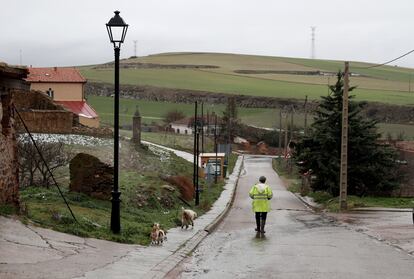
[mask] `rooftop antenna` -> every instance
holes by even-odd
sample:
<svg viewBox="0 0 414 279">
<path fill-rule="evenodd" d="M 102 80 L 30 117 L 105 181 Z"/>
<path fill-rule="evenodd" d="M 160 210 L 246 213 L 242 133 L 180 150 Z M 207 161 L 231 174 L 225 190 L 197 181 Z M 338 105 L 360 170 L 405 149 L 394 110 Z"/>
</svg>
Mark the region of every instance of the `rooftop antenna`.
<svg viewBox="0 0 414 279">
<path fill-rule="evenodd" d="M 311 58 L 314 59 L 315 59 L 315 31 L 316 27 L 315 26 L 311 26 Z"/>
<path fill-rule="evenodd" d="M 134 57 L 137 57 L 137 40 L 134 40 Z"/>
<path fill-rule="evenodd" d="M 22 65 L 22 49 L 20 49 L 19 52 L 19 65 Z"/>
</svg>

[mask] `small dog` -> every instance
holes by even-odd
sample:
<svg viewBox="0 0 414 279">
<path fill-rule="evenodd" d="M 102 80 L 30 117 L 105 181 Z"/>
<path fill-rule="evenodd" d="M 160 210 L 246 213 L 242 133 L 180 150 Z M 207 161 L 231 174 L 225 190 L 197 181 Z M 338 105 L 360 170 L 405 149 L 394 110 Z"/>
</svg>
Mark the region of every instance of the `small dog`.
<svg viewBox="0 0 414 279">
<path fill-rule="evenodd" d="M 161 229 L 159 223 L 154 223 L 152 229 L 150 236 L 151 236 L 151 244 L 158 245 L 162 244 L 163 242 L 167 240 L 166 233 L 165 231 Z"/>
<path fill-rule="evenodd" d="M 184 209 L 182 206 L 181 221 L 181 228 L 186 227 L 187 230 L 190 224 L 191 226 L 192 224 L 192 229 L 194 226 L 194 220 L 197 216 L 197 213 L 194 211 L 190 209 Z"/>
</svg>

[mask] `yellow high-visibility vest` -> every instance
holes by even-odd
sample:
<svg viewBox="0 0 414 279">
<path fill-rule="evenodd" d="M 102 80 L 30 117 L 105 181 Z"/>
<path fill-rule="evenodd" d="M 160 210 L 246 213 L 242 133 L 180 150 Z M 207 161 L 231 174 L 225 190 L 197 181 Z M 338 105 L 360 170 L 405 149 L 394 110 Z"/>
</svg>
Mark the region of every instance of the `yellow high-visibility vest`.
<svg viewBox="0 0 414 279">
<path fill-rule="evenodd" d="M 251 189 L 249 193 L 249 197 L 253 199 L 252 204 L 252 208 L 254 212 L 268 212 L 271 210 L 270 205 L 270 200 L 273 196 L 272 190 L 271 189 L 269 185 L 265 184 L 265 189 L 261 192 L 260 193 L 256 183 Z"/>
</svg>

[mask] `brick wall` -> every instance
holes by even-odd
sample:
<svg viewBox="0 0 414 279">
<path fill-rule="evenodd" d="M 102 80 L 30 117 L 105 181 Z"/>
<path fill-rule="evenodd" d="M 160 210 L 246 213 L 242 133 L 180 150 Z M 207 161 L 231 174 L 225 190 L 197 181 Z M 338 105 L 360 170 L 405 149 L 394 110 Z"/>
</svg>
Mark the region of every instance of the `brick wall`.
<svg viewBox="0 0 414 279">
<path fill-rule="evenodd" d="M 19 192 L 18 175 L 17 152 L 17 145 L 15 137 L 15 132 L 13 126 L 13 115 L 11 105 L 12 100 L 11 95 L 1 91 L 0 100 L 0 175 L 0 204 L 10 204 L 19 207 Z"/>
</svg>

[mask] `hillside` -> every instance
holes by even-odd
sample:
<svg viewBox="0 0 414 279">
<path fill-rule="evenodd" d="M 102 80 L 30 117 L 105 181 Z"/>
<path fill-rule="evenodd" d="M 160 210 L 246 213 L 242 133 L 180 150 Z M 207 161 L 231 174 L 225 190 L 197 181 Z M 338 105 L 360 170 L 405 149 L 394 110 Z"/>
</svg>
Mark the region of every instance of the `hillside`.
<svg viewBox="0 0 414 279">
<path fill-rule="evenodd" d="M 293 58 L 211 53 L 167 53 L 121 60 L 121 84 L 154 86 L 165 88 L 172 88 L 257 96 L 303 99 L 307 94 L 310 99 L 315 100 L 328 92 L 327 85 L 333 83 L 335 79 L 334 74 L 343 67 L 343 61 L 318 60 Z M 411 79 L 414 69 L 386 66 L 370 69 L 365 68 L 373 64 L 359 62 L 350 62 L 350 68 L 352 75 L 350 80 L 352 86 L 359 86 L 353 92 L 356 96 L 356 101 L 371 101 L 410 106 L 414 105 L 414 93 L 412 88 Z M 81 72 L 89 81 L 113 83 L 113 64 L 109 63 L 95 66 L 80 67 Z"/>
</svg>

